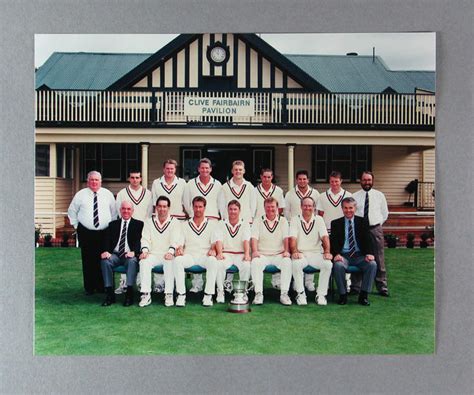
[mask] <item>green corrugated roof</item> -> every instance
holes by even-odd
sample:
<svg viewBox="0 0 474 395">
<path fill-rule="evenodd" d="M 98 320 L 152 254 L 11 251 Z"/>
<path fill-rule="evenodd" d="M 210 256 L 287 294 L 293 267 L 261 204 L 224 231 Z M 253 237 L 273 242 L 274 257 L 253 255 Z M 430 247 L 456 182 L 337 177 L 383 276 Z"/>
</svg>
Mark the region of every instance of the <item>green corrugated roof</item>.
<svg viewBox="0 0 474 395">
<path fill-rule="evenodd" d="M 35 88 L 45 85 L 52 89 L 104 90 L 128 72 L 151 56 L 151 54 L 137 53 L 87 53 L 81 52 L 77 53 L 55 52 L 48 59 L 36 72 Z"/>
<path fill-rule="evenodd" d="M 378 56 L 372 62 L 372 56 L 320 55 L 284 55 L 328 90 L 335 93 L 345 92 L 358 93 L 379 93 L 390 87 L 398 93 L 413 93 L 416 87 L 435 92 L 435 71 L 390 71 Z M 143 53 L 74 53 L 56 52 L 36 71 L 36 89 L 44 85 L 52 89 L 104 90 L 152 55 Z"/>
<path fill-rule="evenodd" d="M 284 55 L 290 60 L 332 92 L 337 93 L 347 92 L 356 93 L 379 93 L 390 87 L 398 93 L 414 93 L 416 87 L 435 92 L 435 71 L 390 71 L 377 55 L 374 62 L 372 56 L 323 55 Z"/>
</svg>

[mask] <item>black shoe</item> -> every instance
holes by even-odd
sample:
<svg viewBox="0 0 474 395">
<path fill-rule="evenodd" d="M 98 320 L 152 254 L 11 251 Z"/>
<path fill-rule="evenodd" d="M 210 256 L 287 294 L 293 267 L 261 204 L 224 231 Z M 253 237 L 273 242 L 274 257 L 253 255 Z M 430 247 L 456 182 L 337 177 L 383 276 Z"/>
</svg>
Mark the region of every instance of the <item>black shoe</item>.
<svg viewBox="0 0 474 395">
<path fill-rule="evenodd" d="M 104 307 L 112 305 L 114 302 L 115 304 L 115 295 L 113 292 L 112 287 L 106 287 L 105 289 L 106 297 L 103 303 L 102 304 Z"/>
<path fill-rule="evenodd" d="M 370 302 L 368 300 L 368 296 L 367 292 L 361 291 L 359 295 L 358 302 L 360 304 L 364 306 L 369 306 L 370 304 Z"/>
<path fill-rule="evenodd" d="M 127 289 L 124 302 L 123 301 L 123 306 L 128 307 L 134 304 L 133 296 L 134 292 L 133 291 L 133 287 L 129 286 L 128 285 Z"/>
<path fill-rule="evenodd" d="M 379 291 L 379 295 L 383 297 L 389 297 L 389 293 L 387 289 L 383 289 Z"/>
<path fill-rule="evenodd" d="M 337 303 L 340 305 L 346 305 L 347 303 L 347 293 L 345 294 L 340 294 L 339 299 Z"/>
</svg>

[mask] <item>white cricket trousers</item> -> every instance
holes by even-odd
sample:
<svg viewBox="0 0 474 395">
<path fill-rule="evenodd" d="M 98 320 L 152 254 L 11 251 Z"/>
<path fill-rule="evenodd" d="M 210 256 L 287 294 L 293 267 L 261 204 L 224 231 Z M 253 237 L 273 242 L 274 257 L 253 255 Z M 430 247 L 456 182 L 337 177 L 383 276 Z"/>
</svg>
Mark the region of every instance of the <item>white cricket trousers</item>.
<svg viewBox="0 0 474 395">
<path fill-rule="evenodd" d="M 215 290 L 217 271 L 218 264 L 216 258 L 212 256 L 200 255 L 202 256 L 195 256 L 188 254 L 183 255 L 175 258 L 173 266 L 176 283 L 176 290 L 178 294 L 186 294 L 185 281 L 185 269 L 195 265 L 198 265 L 206 269 L 206 280 L 204 292 L 211 295 L 215 294 Z"/>
<path fill-rule="evenodd" d="M 262 255 L 258 258 L 254 258 L 251 263 L 251 273 L 252 279 L 255 289 L 255 293 L 263 293 L 263 287 L 264 271 L 266 266 L 270 265 L 274 265 L 280 270 L 281 274 L 281 293 L 287 293 L 289 289 L 290 284 L 292 275 L 292 266 L 291 259 L 287 257 L 286 258 L 281 254 L 273 256 L 268 256 Z"/>
<path fill-rule="evenodd" d="M 164 274 L 165 286 L 165 293 L 169 293 L 172 294 L 174 290 L 174 285 L 173 260 L 165 260 L 163 256 L 149 254 L 147 258 L 140 261 L 141 287 L 141 293 L 151 293 L 152 271 L 153 267 L 162 265 Z"/>
<path fill-rule="evenodd" d="M 292 264 L 294 283 L 296 292 L 300 293 L 304 291 L 304 286 L 303 282 L 304 274 L 303 269 L 308 266 L 310 266 L 320 270 L 317 291 L 317 296 L 326 296 L 327 294 L 329 283 L 332 267 L 332 261 L 324 259 L 322 253 L 304 253 L 302 259 L 293 259 Z"/>
<path fill-rule="evenodd" d="M 239 254 L 223 253 L 224 260 L 217 260 L 218 268 L 217 273 L 216 284 L 218 290 L 222 291 L 226 275 L 226 270 L 230 268 L 233 264 L 237 267 L 239 271 L 239 279 L 241 280 L 248 281 L 250 277 L 250 261 L 243 261 L 244 254 Z"/>
</svg>

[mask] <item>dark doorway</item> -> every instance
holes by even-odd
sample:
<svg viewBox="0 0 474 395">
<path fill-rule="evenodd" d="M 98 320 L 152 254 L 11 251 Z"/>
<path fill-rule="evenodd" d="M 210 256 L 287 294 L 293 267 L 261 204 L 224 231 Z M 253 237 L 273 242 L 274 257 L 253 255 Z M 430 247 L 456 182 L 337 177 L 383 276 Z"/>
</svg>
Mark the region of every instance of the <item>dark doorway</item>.
<svg viewBox="0 0 474 395">
<path fill-rule="evenodd" d="M 223 147 L 207 147 L 205 154 L 213 163 L 213 170 L 212 174 L 214 178 L 218 179 L 222 184 L 232 177 L 231 170 L 233 161 L 238 160 L 244 161 L 246 169 L 245 178 L 253 183 L 255 183 L 251 176 L 252 162 L 252 152 L 250 147 L 234 146 L 227 146 Z"/>
</svg>

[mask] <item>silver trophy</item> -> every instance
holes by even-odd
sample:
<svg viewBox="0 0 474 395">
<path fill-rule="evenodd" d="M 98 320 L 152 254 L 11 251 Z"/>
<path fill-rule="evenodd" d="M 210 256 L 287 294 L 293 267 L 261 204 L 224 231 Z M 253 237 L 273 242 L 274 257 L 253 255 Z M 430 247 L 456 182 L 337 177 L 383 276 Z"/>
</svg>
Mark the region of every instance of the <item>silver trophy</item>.
<svg viewBox="0 0 474 395">
<path fill-rule="evenodd" d="M 235 313 L 246 313 L 251 311 L 249 304 L 247 293 L 249 289 L 248 286 L 248 281 L 240 280 L 232 280 L 233 292 L 233 298 L 230 302 L 227 311 Z"/>
</svg>

